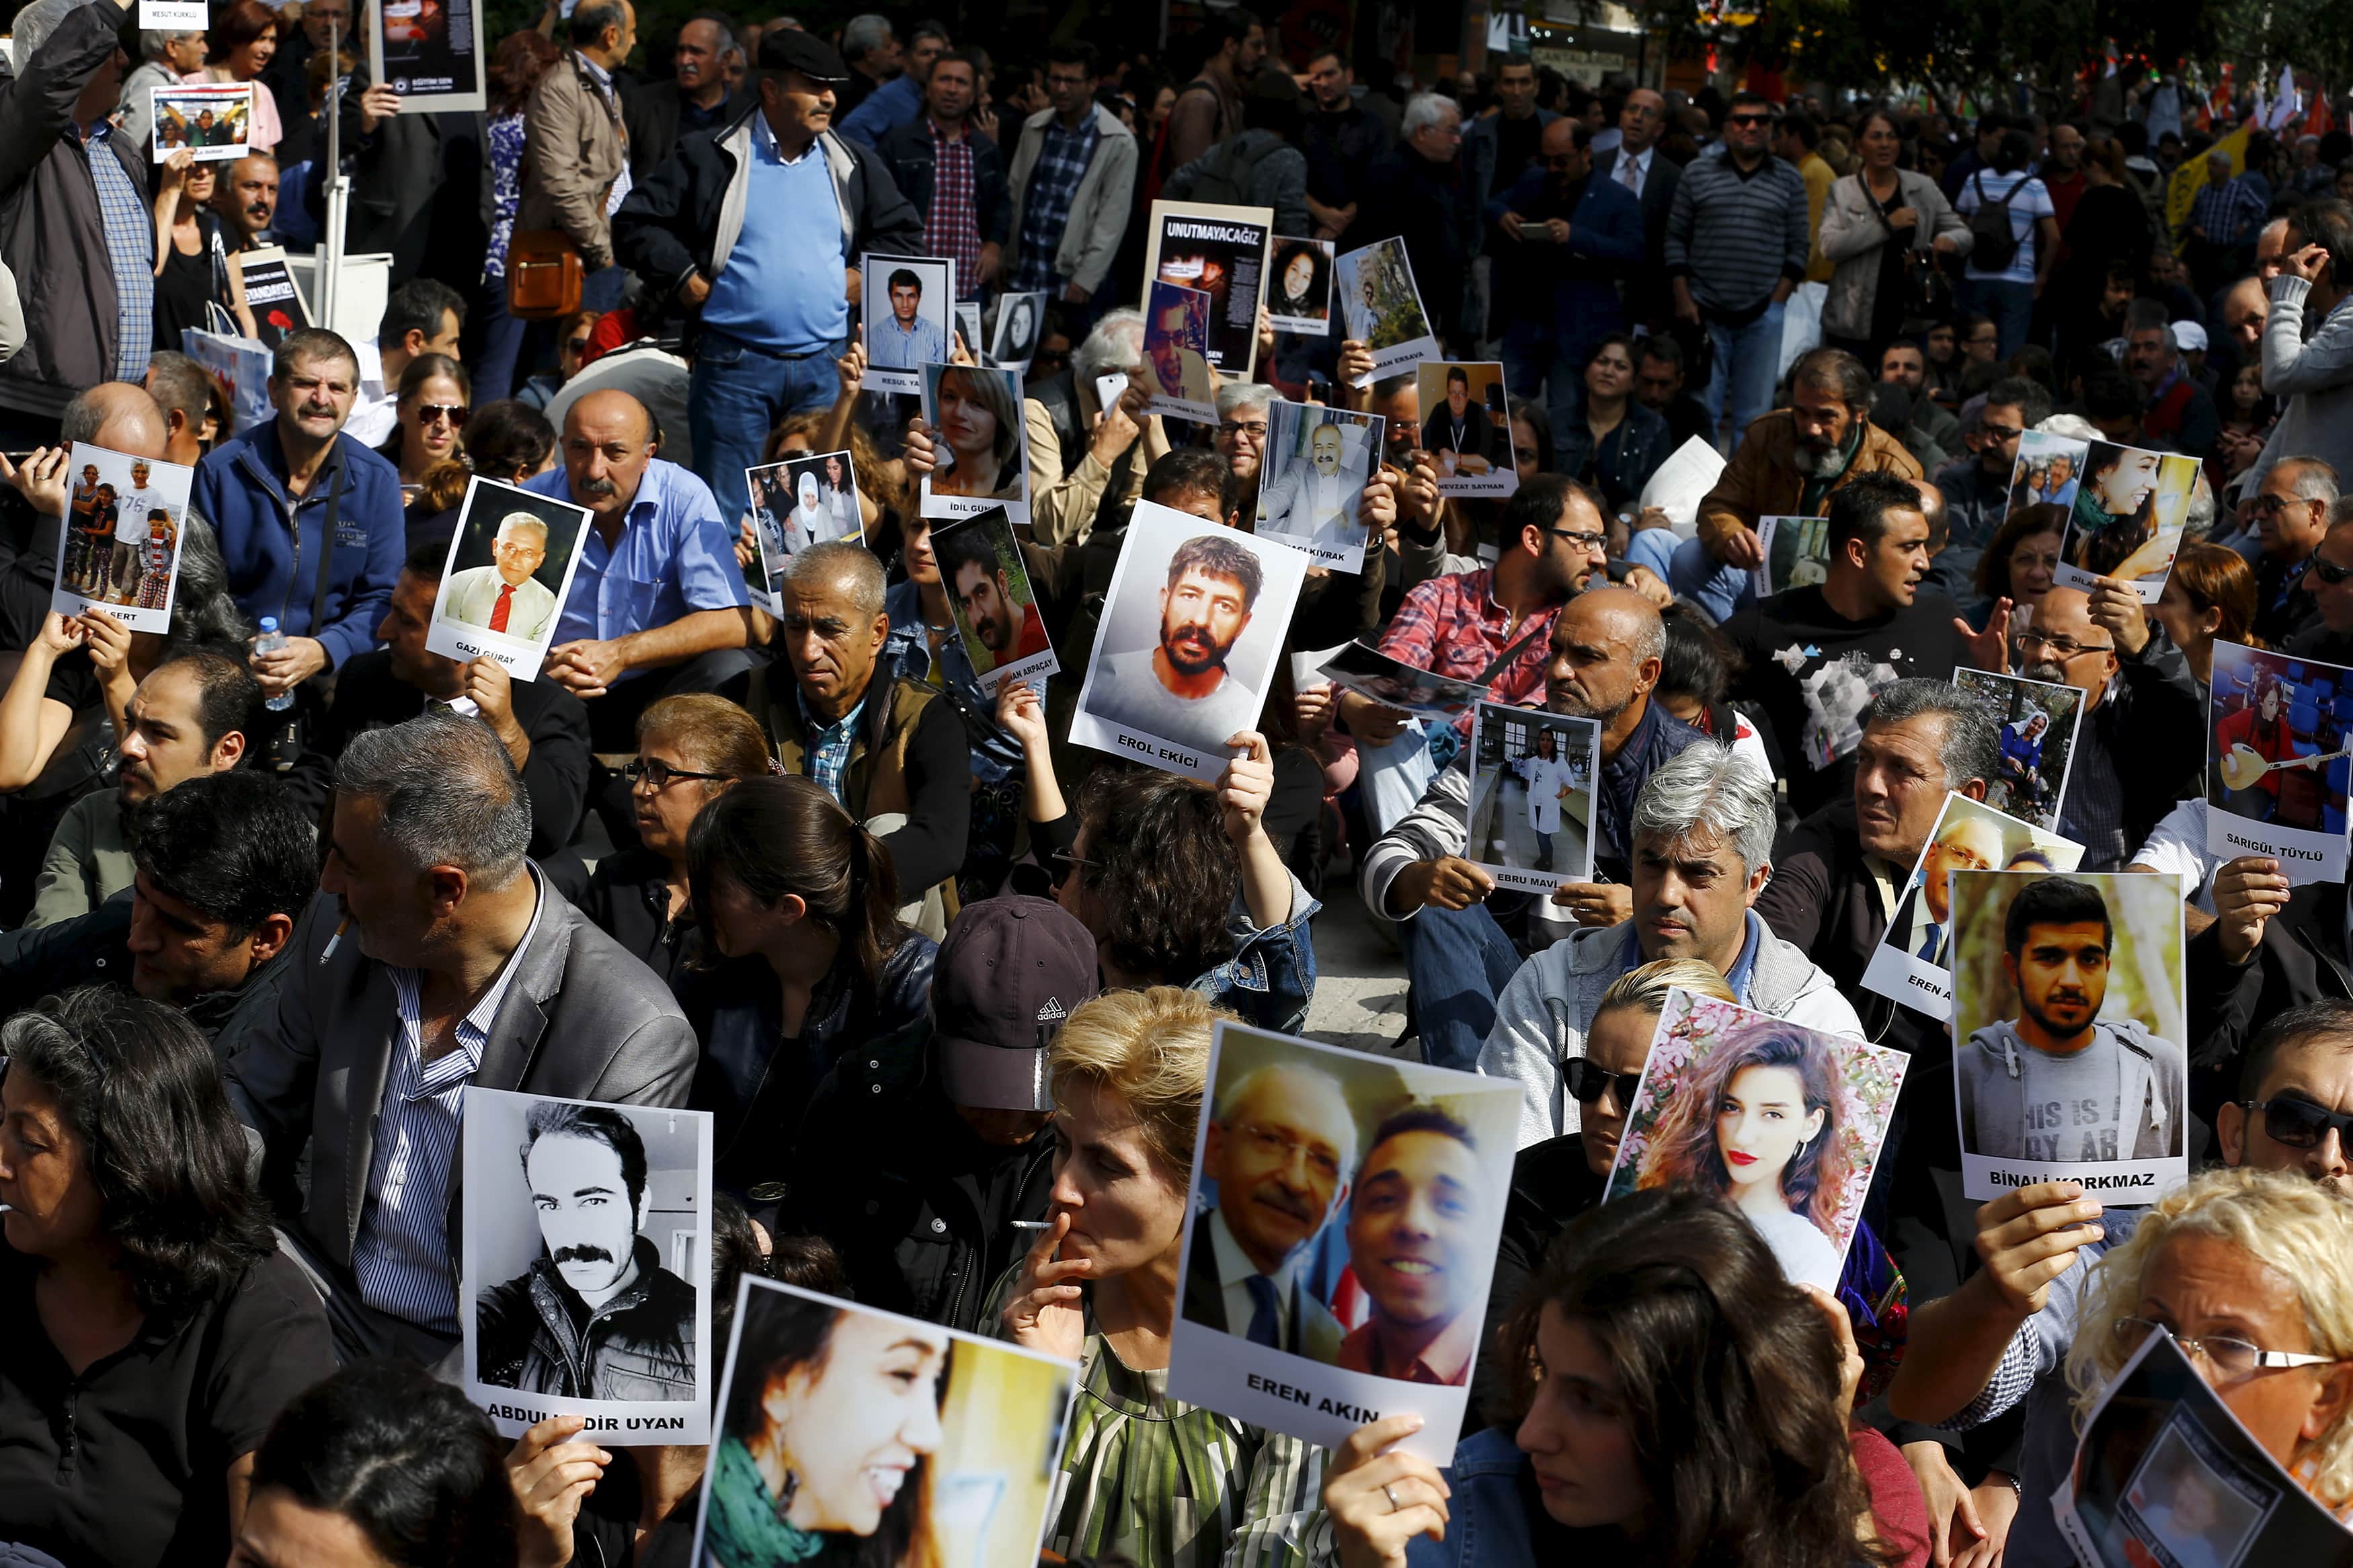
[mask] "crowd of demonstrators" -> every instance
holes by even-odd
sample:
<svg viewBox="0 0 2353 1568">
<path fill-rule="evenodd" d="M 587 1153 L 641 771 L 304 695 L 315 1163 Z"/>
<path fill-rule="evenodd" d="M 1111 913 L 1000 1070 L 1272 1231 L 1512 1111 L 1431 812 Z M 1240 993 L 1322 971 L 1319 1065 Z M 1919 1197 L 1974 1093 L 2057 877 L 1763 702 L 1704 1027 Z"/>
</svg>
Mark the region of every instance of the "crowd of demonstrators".
<svg viewBox="0 0 2353 1568">
<path fill-rule="evenodd" d="M 20 1328 L 0 1378 L 0 1556 L 116 1563 L 676 1563 L 731 1449 L 616 1444 L 564 1411 L 507 1442 L 454 1391 L 467 1089 L 712 1113 L 715 1196 L 703 1229 L 717 1346 L 748 1273 L 1070 1359 L 1085 1391 L 1060 1435 L 1045 1551 L 1141 1568 L 1416 1568 L 1557 1558 L 1805 1568 L 2065 1561 L 2053 1514 L 2083 1415 L 2154 1326 L 2176 1337 L 2261 1447 L 2336 1515 L 2353 1519 L 2352 966 L 2346 884 L 2211 847 L 2207 725 L 2243 646 L 2327 666 L 2353 647 L 2353 137 L 2181 113 L 2178 82 L 1957 113 L 1889 93 L 1574 81 L 1525 53 L 1436 80 L 1238 7 L 1187 20 L 799 17 L 586 0 L 481 47 L 486 108 L 421 111 L 365 67 L 365 6 L 236 0 L 200 30 L 133 31 L 122 0 L 37 0 L 16 14 L 0 114 L 0 1296 Z M 1226 1131 L 1264 1108 L 1208 1083 L 1215 1028 L 1324 1033 L 1319 974 L 1388 978 L 1401 1055 L 1509 1084 L 1515 1158 L 1461 1443 L 1448 1464 L 1406 1456 L 1394 1417 L 1326 1449 L 1169 1394 L 1185 1247 L 1282 1247 L 1187 1207 L 1198 1132 L 1208 1182 L 1242 1185 Z M 2126 1209 L 2060 1182 L 1965 1202 L 1951 1031 L 1866 983 L 1950 796 L 1993 800 L 2017 745 L 1961 668 L 2075 688 L 2080 719 L 2050 818 L 2089 870 L 2179 878 L 2186 942 L 2188 1184 Z M 1909 1058 L 1836 1297 L 1788 1284 L 1771 1247 L 1709 1191 L 1602 1195 L 1674 989 Z M 1084 684 L 1127 679 L 1118 581 L 1141 503 L 1251 533 L 1301 403 L 1387 422 L 1349 522 L 1363 563 L 1304 565 L 1263 678 L 1189 777 L 1073 742 Z M 1252 374 L 1219 374 L 1204 420 L 1155 413 L 1144 264 L 1155 200 L 1270 208 L 1284 239 L 1402 243 L 1440 360 L 1376 372 L 1376 344 L 1259 322 Z M 954 262 L 950 363 L 985 369 L 999 312 L 1034 312 L 1018 395 L 1027 510 L 1007 545 L 926 513 L 956 450 L 914 397 L 877 391 L 860 324 L 869 254 Z M 1344 644 L 1594 729 L 1589 879 L 1500 876 L 1473 838 L 1481 730 L 1328 683 L 1318 667 Z M 477 480 L 586 511 L 576 555 L 543 562 L 544 658 L 451 658 L 435 626 Z M 2162 590 L 2066 566 L 2108 458 L 2021 462 L 2055 437 L 2195 460 L 2184 535 Z M 391 258 L 364 330 L 302 324 L 246 292 L 248 252 L 318 242 L 338 176 L 347 249 Z M 148 600 L 145 537 L 76 447 L 115 454 L 142 491 L 168 464 L 194 470 L 166 595 Z M 246 156 L 153 152 L 158 90 L 251 83 Z M 808 458 L 840 524 L 771 560 L 747 468 Z M 1511 432 L 1510 494 L 1457 494 L 1461 423 Z M 576 259 L 571 309 L 529 307 L 517 267 Z M 1319 255 L 1267 286 L 1289 322 L 1336 268 Z M 1721 465 L 1691 499 L 1651 492 L 1695 442 Z M 2299 788 L 2346 775 L 2316 729 Z M 1014 647 L 1054 650 L 1051 674 L 998 679 Z M 1816 553 L 1793 573 L 1767 531 L 1797 522 Z M 1275 1342 L 1321 1329 L 1282 1297 Z M 268 367 L 216 374 L 222 337 Z"/>
</svg>

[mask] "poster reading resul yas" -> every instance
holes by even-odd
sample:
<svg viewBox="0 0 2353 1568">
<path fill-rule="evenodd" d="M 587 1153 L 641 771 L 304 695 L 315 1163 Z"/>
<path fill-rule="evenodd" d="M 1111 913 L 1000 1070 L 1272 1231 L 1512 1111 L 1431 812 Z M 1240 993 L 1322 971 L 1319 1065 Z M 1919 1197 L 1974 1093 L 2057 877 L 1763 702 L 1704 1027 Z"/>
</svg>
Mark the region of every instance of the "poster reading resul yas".
<svg viewBox="0 0 2353 1568">
<path fill-rule="evenodd" d="M 1153 204 L 1148 237 L 1145 279 L 1205 292 L 1210 299 L 1208 341 L 1204 352 L 1209 364 L 1229 380 L 1250 381 L 1255 364 L 1258 316 L 1267 290 L 1266 268 L 1272 239 L 1272 209 L 1159 201 Z"/>
<path fill-rule="evenodd" d="M 1418 368 L 1420 444 L 1434 458 L 1439 470 L 1438 489 L 1441 495 L 1503 498 L 1516 492 L 1518 481 L 1503 366 L 1498 363 L 1466 363 L 1424 360 Z"/>
</svg>

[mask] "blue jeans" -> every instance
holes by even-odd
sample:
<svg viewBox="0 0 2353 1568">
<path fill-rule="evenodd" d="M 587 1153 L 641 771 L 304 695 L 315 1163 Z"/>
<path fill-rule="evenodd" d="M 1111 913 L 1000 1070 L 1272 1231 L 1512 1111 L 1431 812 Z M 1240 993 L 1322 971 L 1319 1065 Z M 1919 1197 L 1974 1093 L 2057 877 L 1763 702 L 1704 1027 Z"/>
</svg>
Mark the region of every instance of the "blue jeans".
<svg viewBox="0 0 2353 1568">
<path fill-rule="evenodd" d="M 1778 303 L 1769 305 L 1757 320 L 1737 329 L 1709 321 L 1708 329 L 1714 347 L 1715 371 L 1703 395 L 1715 431 L 1722 432 L 1728 409 L 1733 439 L 1725 450 L 1736 450 L 1749 424 L 1769 409 L 1778 375 L 1785 307 Z"/>
<path fill-rule="evenodd" d="M 1564 410 L 1573 402 L 1582 372 L 1550 325 L 1514 318 L 1505 327 L 1499 350 L 1508 388 L 1514 395 L 1533 399 L 1541 396 L 1552 410 Z"/>
<path fill-rule="evenodd" d="M 533 324 L 508 314 L 506 280 L 501 277 L 486 279 L 480 291 L 470 322 L 480 342 L 472 363 L 472 400 L 477 405 L 508 397 L 522 381 L 516 371 L 528 328 Z"/>
<path fill-rule="evenodd" d="M 839 388 L 833 363 L 846 349 L 841 342 L 800 358 L 788 357 L 706 329 L 691 374 L 689 420 L 697 472 L 714 491 L 723 521 L 732 529 L 748 511 L 744 469 L 759 464 L 764 445 L 774 425 L 791 415 L 832 406 Z"/>
<path fill-rule="evenodd" d="M 2032 284 L 1982 279 L 1968 279 L 1976 308 L 1995 322 L 2000 335 L 1998 356 L 2005 362 L 2027 342 L 2035 301 Z"/>
<path fill-rule="evenodd" d="M 1495 1020 L 1497 997 L 1523 963 L 1515 947 L 1483 905 L 1472 905 L 1460 912 L 1430 906 L 1397 927 L 1406 955 L 1415 1017 L 1419 1028 L 1424 1058 L 1430 1065 L 1472 1071 Z"/>
<path fill-rule="evenodd" d="M 1694 602 L 1719 623 L 1742 606 L 1756 601 L 1755 578 L 1749 571 L 1718 563 L 1698 538 L 1678 542 L 1665 579 L 1678 596 Z"/>
</svg>

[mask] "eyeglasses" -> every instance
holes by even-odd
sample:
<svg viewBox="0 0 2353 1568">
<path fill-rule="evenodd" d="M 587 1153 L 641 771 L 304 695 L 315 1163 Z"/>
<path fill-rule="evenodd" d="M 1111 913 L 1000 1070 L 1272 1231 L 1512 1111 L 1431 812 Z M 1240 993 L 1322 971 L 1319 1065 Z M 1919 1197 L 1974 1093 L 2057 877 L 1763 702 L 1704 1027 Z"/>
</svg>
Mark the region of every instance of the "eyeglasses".
<svg viewBox="0 0 2353 1568">
<path fill-rule="evenodd" d="M 1068 852 L 1056 850 L 1049 857 L 1054 863 L 1051 885 L 1058 889 L 1066 885 L 1073 872 L 1082 867 L 1100 870 L 1101 863 L 1081 858 Z"/>
<path fill-rule="evenodd" d="M 640 782 L 647 782 L 658 792 L 667 788 L 671 783 L 679 780 L 723 781 L 733 777 L 729 774 L 709 772 L 698 772 L 674 768 L 658 760 L 638 759 L 626 763 L 619 771 L 633 789 Z"/>
<path fill-rule="evenodd" d="M 2046 647 L 2064 662 L 2084 653 L 2114 651 L 2114 645 L 2086 645 L 2066 637 L 2053 637 L 2032 632 L 2024 632 L 2010 638 L 2012 650 L 2022 656 L 2031 647 Z"/>
<path fill-rule="evenodd" d="M 2328 562 L 2316 553 L 2309 558 L 2310 569 L 2325 585 L 2336 586 L 2353 577 L 2353 567 L 2341 566 Z"/>
<path fill-rule="evenodd" d="M 1549 535 L 1568 541 L 1578 550 L 1588 552 L 1605 548 L 1607 542 L 1607 533 L 1581 531 L 1574 531 L 1554 528 L 1546 530 Z"/>
<path fill-rule="evenodd" d="M 2318 1146 L 2328 1131 L 2335 1130 L 2341 1143 L 2353 1148 L 2353 1113 L 2333 1112 L 2309 1100 L 2292 1097 L 2277 1097 L 2268 1101 L 2243 1100 L 2232 1102 L 2249 1113 L 2263 1113 L 2264 1131 L 2273 1141 L 2289 1148 L 2308 1149 Z"/>
<path fill-rule="evenodd" d="M 2187 1337 L 2177 1335 L 2166 1325 L 2140 1317 L 2123 1317 L 2116 1320 L 2112 1329 L 2119 1344 L 2127 1350 L 2137 1348 L 2154 1331 L 2171 1338 L 2186 1355 L 2205 1361 L 2219 1375 L 2234 1381 L 2258 1371 L 2337 1364 L 2337 1358 L 2305 1353 L 2268 1351 L 2232 1336 L 2215 1335 Z"/>
<path fill-rule="evenodd" d="M 1232 1130 L 1261 1161 L 1286 1165 L 1295 1157 L 1303 1158 L 1310 1172 L 1326 1181 L 1336 1181 L 1340 1172 L 1340 1163 L 1336 1152 L 1326 1145 L 1312 1144 L 1280 1131 L 1238 1122 Z"/>
<path fill-rule="evenodd" d="M 1753 113 L 1729 115 L 1725 122 L 1728 127 L 1735 127 L 1769 124 L 1772 118 L 1769 113 Z"/>
<path fill-rule="evenodd" d="M 2021 437 L 2023 433 L 2021 428 L 1997 425 L 1980 425 L 1979 434 L 1988 440 L 1997 443 L 2005 443 Z"/>
<path fill-rule="evenodd" d="M 417 407 L 417 420 L 420 426 L 428 426 L 445 418 L 453 428 L 463 426 L 469 409 L 463 405 L 423 404 Z"/>
<path fill-rule="evenodd" d="M 1594 1104 L 1607 1089 L 1621 1109 L 1631 1107 L 1641 1074 L 1614 1073 L 1602 1068 L 1588 1058 L 1575 1056 L 1563 1063 L 1564 1080 L 1570 1094 L 1583 1104 Z"/>
<path fill-rule="evenodd" d="M 1220 421 L 1217 426 L 1218 434 L 1226 437 L 1246 437 L 1254 441 L 1263 441 L 1269 430 L 1269 423 L 1265 421 L 1250 422 L 1240 421 Z"/>
<path fill-rule="evenodd" d="M 2249 500 L 2247 505 L 2252 511 L 2263 516 L 2275 516 L 2295 506 L 2312 504 L 2300 498 L 2287 498 L 2268 494 L 2258 494 Z"/>
</svg>

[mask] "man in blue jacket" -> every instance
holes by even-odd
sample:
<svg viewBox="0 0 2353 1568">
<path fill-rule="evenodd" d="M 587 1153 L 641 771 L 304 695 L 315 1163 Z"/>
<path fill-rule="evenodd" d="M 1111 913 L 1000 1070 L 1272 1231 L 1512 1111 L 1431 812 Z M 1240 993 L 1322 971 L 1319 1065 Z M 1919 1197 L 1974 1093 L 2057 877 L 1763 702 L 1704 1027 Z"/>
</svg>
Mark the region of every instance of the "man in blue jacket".
<svg viewBox="0 0 2353 1568">
<path fill-rule="evenodd" d="M 336 332 L 306 328 L 285 336 L 275 351 L 269 389 L 276 417 L 217 446 L 197 468 L 191 496 L 195 510 L 213 522 L 227 566 L 231 594 L 249 620 L 274 617 L 287 638 L 284 647 L 254 658 L 255 676 L 270 697 L 291 689 L 375 645 L 374 628 L 385 612 L 406 551 L 398 471 L 384 458 L 342 433 L 356 402 L 360 367 L 352 347 Z"/>
<path fill-rule="evenodd" d="M 1496 300 L 1519 301 L 1551 295 L 1551 310 L 1522 309 L 1509 314 L 1501 349 L 1508 385 L 1519 396 L 1545 396 L 1556 419 L 1582 400 L 1581 372 L 1593 343 L 1626 327 L 1615 282 L 1642 258 L 1644 244 L 1641 203 L 1621 185 L 1592 177 L 1591 129 L 1580 120 L 1563 117 L 1544 127 L 1537 163 L 1486 205 L 1491 253 L 1496 261 Z"/>
</svg>

